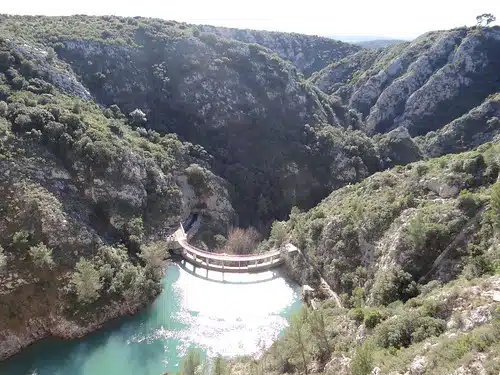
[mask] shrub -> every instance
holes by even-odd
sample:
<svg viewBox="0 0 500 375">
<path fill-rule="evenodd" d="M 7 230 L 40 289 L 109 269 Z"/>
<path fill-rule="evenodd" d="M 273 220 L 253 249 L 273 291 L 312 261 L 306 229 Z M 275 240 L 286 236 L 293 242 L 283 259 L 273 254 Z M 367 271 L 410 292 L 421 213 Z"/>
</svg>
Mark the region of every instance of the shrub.
<svg viewBox="0 0 500 375">
<path fill-rule="evenodd" d="M 427 235 L 427 229 L 425 223 L 423 215 L 418 214 L 417 216 L 411 219 L 408 224 L 408 232 L 412 245 L 416 248 L 421 248 L 425 243 Z"/>
<path fill-rule="evenodd" d="M 287 236 L 287 232 L 286 225 L 284 222 L 278 221 L 274 221 L 272 225 L 271 231 L 270 234 L 270 240 L 272 240 L 275 246 L 280 247 L 282 246 Z"/>
<path fill-rule="evenodd" d="M 136 243 L 140 243 L 142 241 L 144 234 L 144 223 L 142 217 L 136 217 L 128 221 L 126 226 L 126 230 L 128 234 L 129 238 L 129 240 Z"/>
<path fill-rule="evenodd" d="M 117 135 L 122 136 L 124 133 L 120 121 L 113 119 L 109 121 L 109 127 L 112 132 Z"/>
<path fill-rule="evenodd" d="M 224 235 L 218 234 L 214 236 L 214 240 L 216 244 L 217 249 L 223 249 L 227 241 L 227 239 L 223 236 Z"/>
<path fill-rule="evenodd" d="M 205 169 L 197 164 L 192 164 L 185 170 L 188 179 L 188 183 L 194 188 L 197 193 L 202 194 L 207 190 L 207 186 L 206 175 Z"/>
<path fill-rule="evenodd" d="M 52 250 L 44 245 L 43 243 L 39 243 L 38 245 L 30 247 L 29 252 L 31 258 L 35 266 L 39 268 L 52 268 L 54 264 L 52 257 Z"/>
<path fill-rule="evenodd" d="M 65 114 L 60 116 L 60 122 L 67 125 L 69 130 L 73 133 L 80 129 L 85 130 L 85 125 L 79 117 L 79 116 L 73 113 L 69 113 L 71 114 Z"/>
<path fill-rule="evenodd" d="M 56 142 L 62 134 L 66 131 L 66 127 L 62 124 L 54 121 L 50 121 L 47 125 L 45 125 L 43 129 L 43 133 L 48 141 L 56 143 Z"/>
<path fill-rule="evenodd" d="M 81 103 L 77 102 L 73 105 L 72 112 L 75 114 L 81 114 L 82 110 L 82 108 Z"/>
<path fill-rule="evenodd" d="M 13 78 L 11 84 L 12 82 L 12 87 L 15 89 L 21 90 L 26 88 L 28 86 L 28 82 L 21 76 L 17 76 Z"/>
<path fill-rule="evenodd" d="M 424 295 L 425 295 L 438 288 L 442 286 L 442 285 L 441 281 L 437 280 L 432 280 L 426 284 L 421 286 L 421 294 Z"/>
<path fill-rule="evenodd" d="M 375 328 L 374 337 L 378 345 L 385 348 L 396 347 L 394 348 L 408 347 L 410 344 L 421 341 L 430 336 L 437 336 L 444 332 L 446 325 L 444 320 L 422 315 L 418 312 L 412 311 L 410 312 L 405 312 L 400 315 L 396 316 L 381 323 Z"/>
<path fill-rule="evenodd" d="M 0 115 L 1 117 L 5 117 L 7 115 L 8 107 L 7 103 L 4 101 L 0 101 Z"/>
<path fill-rule="evenodd" d="M 146 115 L 145 114 L 142 110 L 138 109 L 136 109 L 129 114 L 129 115 L 131 118 L 131 123 L 136 126 L 143 126 L 147 121 Z"/>
<path fill-rule="evenodd" d="M 497 223 L 500 222 L 500 182 L 497 182 L 491 187 L 490 204 L 496 219 Z"/>
<path fill-rule="evenodd" d="M 364 303 L 365 299 L 365 292 L 364 288 L 360 287 L 356 287 L 353 291 L 352 295 L 350 298 L 350 303 L 355 307 L 362 307 Z M 359 279 L 355 274 L 355 278 L 354 282 L 358 281 L 359 283 Z"/>
<path fill-rule="evenodd" d="M 29 233 L 23 230 L 22 230 L 15 232 L 12 237 L 12 240 L 11 245 L 21 250 L 25 249 L 27 246 L 29 237 Z"/>
<path fill-rule="evenodd" d="M 489 274 L 493 273 L 495 268 L 493 262 L 487 255 L 483 254 L 471 256 L 468 257 L 462 273 L 464 277 L 470 280 L 474 278 L 480 277 L 485 274 Z"/>
<path fill-rule="evenodd" d="M 118 105 L 114 104 L 109 107 L 109 108 L 113 114 L 114 118 L 118 119 L 123 118 L 124 118 L 124 116 L 120 109 Z"/>
<path fill-rule="evenodd" d="M 357 307 L 355 308 L 350 310 L 348 314 L 349 318 L 350 318 L 358 323 L 361 323 L 364 319 L 364 314 L 363 310 L 359 307 Z"/>
<path fill-rule="evenodd" d="M 447 310 L 447 303 L 446 299 L 436 298 L 427 298 L 423 303 L 421 308 L 424 315 L 432 316 L 436 318 L 441 317 L 446 314 Z"/>
<path fill-rule="evenodd" d="M 465 214 L 469 216 L 473 216 L 476 212 L 479 207 L 479 203 L 475 196 L 473 194 L 466 190 L 462 190 L 458 198 L 458 206 L 460 210 L 462 210 Z"/>
<path fill-rule="evenodd" d="M 15 128 L 16 130 L 21 131 L 27 131 L 31 130 L 33 126 L 31 121 L 30 116 L 29 116 L 25 114 L 21 114 L 16 117 L 14 122 Z"/>
<path fill-rule="evenodd" d="M 416 323 L 417 327 L 411 334 L 411 339 L 412 343 L 419 342 L 424 340 L 429 337 L 434 336 L 438 336 L 445 331 L 446 325 L 446 321 L 427 316 L 419 318 Z"/>
<path fill-rule="evenodd" d="M 374 351 L 373 347 L 370 343 L 366 343 L 358 348 L 350 364 L 351 371 L 353 375 L 368 375 L 372 370 L 374 366 L 373 359 L 373 351 Z"/>
<path fill-rule="evenodd" d="M 367 328 L 374 328 L 381 322 L 382 318 L 382 316 L 379 310 L 375 310 L 373 309 L 368 311 L 367 311 L 364 316 L 364 323 Z"/>
<path fill-rule="evenodd" d="M 394 301 L 399 300 L 405 301 L 417 295 L 418 291 L 416 283 L 412 280 L 412 276 L 408 273 L 399 268 L 396 268 L 380 274 L 375 281 L 372 292 L 374 303 L 380 305 L 386 305 Z"/>
<path fill-rule="evenodd" d="M 111 109 L 107 108 L 103 110 L 103 114 L 106 118 L 110 119 L 113 118 L 113 111 L 112 113 Z"/>
<path fill-rule="evenodd" d="M 146 265 L 146 269 L 149 270 L 155 279 L 155 280 L 159 280 L 161 277 L 161 273 L 163 266 L 163 261 L 165 257 L 165 250 L 160 246 L 156 244 L 151 244 L 147 246 L 141 246 L 141 251 L 139 257 L 144 261 Z"/>
<path fill-rule="evenodd" d="M 99 292 L 102 286 L 99 273 L 92 263 L 82 257 L 79 262 L 76 264 L 75 271 L 72 276 L 71 283 L 73 285 L 78 301 L 85 304 L 90 303 L 99 298 Z"/>
</svg>

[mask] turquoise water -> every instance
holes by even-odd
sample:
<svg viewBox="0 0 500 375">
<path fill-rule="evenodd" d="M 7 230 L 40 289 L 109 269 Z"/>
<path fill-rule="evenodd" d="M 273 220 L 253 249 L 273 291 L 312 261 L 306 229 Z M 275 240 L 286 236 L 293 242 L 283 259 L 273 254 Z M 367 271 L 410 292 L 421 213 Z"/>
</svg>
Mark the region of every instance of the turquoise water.
<svg viewBox="0 0 500 375">
<path fill-rule="evenodd" d="M 264 347 L 268 347 L 287 325 L 287 318 L 300 307 L 300 295 L 298 287 L 290 284 L 275 270 L 257 274 L 222 274 L 218 272 L 202 270 L 193 270 L 192 265 L 173 265 L 168 267 L 164 282 L 164 291 L 150 307 L 136 316 L 124 318 L 109 324 L 103 330 L 95 332 L 80 340 L 68 341 L 48 340 L 37 343 L 10 360 L 0 364 L 0 375 L 160 375 L 167 371 L 177 371 L 180 358 L 193 346 L 201 349 L 209 358 L 219 354 L 230 357 L 245 354 L 256 355 Z"/>
</svg>

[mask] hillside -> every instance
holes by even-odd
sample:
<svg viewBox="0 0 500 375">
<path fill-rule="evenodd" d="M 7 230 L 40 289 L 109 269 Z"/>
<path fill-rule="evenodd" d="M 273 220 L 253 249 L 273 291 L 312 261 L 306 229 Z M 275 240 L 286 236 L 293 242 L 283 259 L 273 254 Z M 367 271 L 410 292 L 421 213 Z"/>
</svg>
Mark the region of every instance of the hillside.
<svg viewBox="0 0 500 375">
<path fill-rule="evenodd" d="M 500 254 L 498 226 L 500 221 L 499 143 L 488 143 L 471 152 L 446 156 L 377 173 L 358 184 L 338 189 L 313 209 L 303 213 L 293 209 L 288 222 L 275 224 L 273 228 L 283 227 L 289 239 L 301 249 L 307 262 L 297 253 L 287 260 L 292 278 L 313 287 L 307 300 L 316 299 L 316 310 L 305 309 L 293 319 L 287 332 L 257 361 L 239 359 L 228 365 L 234 374 L 281 374 L 288 373 L 345 375 L 392 374 L 481 374 L 496 375 L 500 367 L 499 347 L 500 343 Z M 334 298 L 328 298 L 319 279 L 320 275 L 341 296 L 342 307 L 337 306 Z M 282 244 L 286 235 L 275 229 L 269 241 Z"/>
<path fill-rule="evenodd" d="M 57 83 L 83 96 L 89 95 L 68 66 L 51 54 L 1 40 L 0 48 L 0 246 L 0 359 L 49 334 L 64 337 L 78 337 L 113 317 L 132 312 L 153 299 L 160 290 L 161 260 L 165 257 L 164 240 L 195 207 L 219 230 L 235 220 L 226 183 L 205 169 L 209 155 L 201 147 L 179 141 L 176 135 L 162 134 L 136 126 L 143 118 L 126 117 L 116 105 L 109 108 L 99 107 L 95 102 L 66 94 L 52 83 Z M 203 193 L 193 194 L 199 185 L 192 185 L 195 176 L 205 182 Z"/>
<path fill-rule="evenodd" d="M 331 63 L 342 59 L 362 49 L 354 44 L 346 43 L 326 37 L 312 36 L 293 33 L 272 32 L 253 30 L 246 30 L 203 25 L 199 27 L 201 31 L 206 32 L 213 33 L 226 38 L 236 40 L 247 43 L 255 43 L 266 47 L 276 53 L 282 58 L 291 62 L 307 77 L 313 73 L 322 69 Z"/>
<path fill-rule="evenodd" d="M 396 45 L 383 50 L 361 51 L 324 69 L 311 77 L 310 81 L 328 94 L 339 96 L 346 105 L 360 113 L 364 121 L 364 130 L 370 134 L 385 132 L 399 126 L 405 126 L 412 136 L 419 136 L 439 129 L 478 106 L 491 94 L 497 93 L 500 89 L 500 78 L 497 67 L 500 63 L 499 45 L 500 41 L 500 27 L 489 28 L 465 28 L 427 33 L 413 41 Z"/>
<path fill-rule="evenodd" d="M 200 31 L 196 26 L 150 19 L 109 17 L 105 18 L 77 16 L 72 18 L 16 17 L 5 17 L 1 25 L 4 34 L 15 40 L 21 37 L 54 49 L 57 56 L 69 64 L 98 103 L 107 106 L 116 104 L 127 114 L 139 107 L 146 115 L 149 121 L 144 126 L 162 133 L 174 132 L 183 140 L 202 145 L 213 157 L 211 164 L 213 171 L 230 182 L 240 223 L 258 225 L 276 217 L 285 217 L 292 206 L 310 207 L 329 192 L 324 186 L 335 187 L 339 177 L 348 181 L 356 181 L 378 169 L 372 162 L 357 161 L 354 176 L 348 165 L 342 176 L 327 176 L 321 169 L 316 173 L 310 173 L 322 164 L 321 155 L 310 159 L 311 150 L 305 138 L 304 126 L 309 125 L 312 133 L 329 123 L 339 128 L 356 127 L 357 118 L 352 116 L 345 107 L 330 99 L 315 87 L 307 83 L 292 64 L 281 59 L 269 50 L 256 44 L 247 44 Z M 348 134 L 344 138 L 358 142 L 371 143 L 362 133 L 352 137 Z M 336 150 L 340 159 L 350 158 L 344 150 Z"/>
</svg>

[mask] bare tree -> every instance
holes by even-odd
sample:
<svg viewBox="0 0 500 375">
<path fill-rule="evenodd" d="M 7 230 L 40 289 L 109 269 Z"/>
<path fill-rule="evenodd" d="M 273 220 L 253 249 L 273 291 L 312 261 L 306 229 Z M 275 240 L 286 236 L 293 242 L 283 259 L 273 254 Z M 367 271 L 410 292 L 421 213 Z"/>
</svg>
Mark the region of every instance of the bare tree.
<svg viewBox="0 0 500 375">
<path fill-rule="evenodd" d="M 250 227 L 245 229 L 241 228 L 235 228 L 230 231 L 227 241 L 224 247 L 224 252 L 230 254 L 248 254 L 254 252 L 260 240 L 260 234 L 252 227 Z"/>
</svg>

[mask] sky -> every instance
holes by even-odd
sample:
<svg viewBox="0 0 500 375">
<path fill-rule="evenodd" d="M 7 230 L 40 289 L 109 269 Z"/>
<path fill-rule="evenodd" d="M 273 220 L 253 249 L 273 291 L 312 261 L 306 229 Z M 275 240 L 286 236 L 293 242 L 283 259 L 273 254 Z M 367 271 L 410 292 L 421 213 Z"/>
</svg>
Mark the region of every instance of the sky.
<svg viewBox="0 0 500 375">
<path fill-rule="evenodd" d="M 198 24 L 281 31 L 330 36 L 335 35 L 366 35 L 410 39 L 430 30 L 445 29 L 467 25 L 474 25 L 476 15 L 484 13 L 492 13 L 500 19 L 500 0 L 416 0 L 412 1 L 396 0 L 267 0 L 134 0 L 1 0 L 0 13 L 40 15 L 68 15 L 77 14 L 135 16 L 153 17 Z"/>
</svg>

